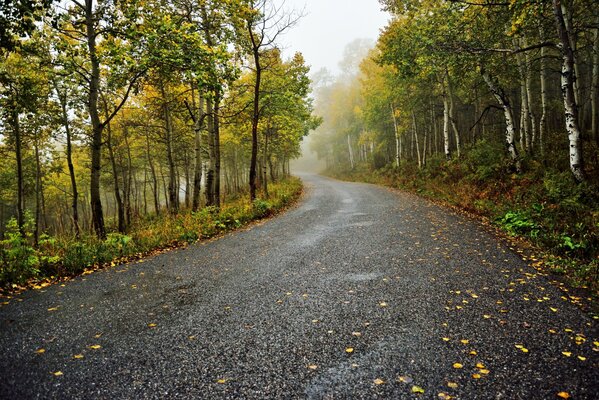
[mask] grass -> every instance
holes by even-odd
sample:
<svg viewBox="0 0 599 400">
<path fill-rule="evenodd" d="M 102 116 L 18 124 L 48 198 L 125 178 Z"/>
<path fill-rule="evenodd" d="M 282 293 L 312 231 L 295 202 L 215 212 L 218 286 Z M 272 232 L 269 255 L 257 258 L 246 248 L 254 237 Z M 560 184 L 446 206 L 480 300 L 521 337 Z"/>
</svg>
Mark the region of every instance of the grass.
<svg viewBox="0 0 599 400">
<path fill-rule="evenodd" d="M 25 227 L 25 235 L 21 235 L 14 219 L 9 222 L 5 236 L 0 242 L 0 289 L 4 291 L 17 291 L 73 276 L 107 266 L 137 259 L 159 252 L 214 237 L 239 228 L 252 222 L 280 212 L 297 200 L 302 193 L 302 181 L 293 177 L 286 180 L 270 184 L 269 198 L 258 198 L 252 204 L 246 197 L 229 200 L 219 209 L 212 207 L 206 207 L 196 212 L 187 210 L 175 215 L 163 214 L 147 216 L 134 221 L 126 234 L 109 233 L 106 240 L 100 240 L 90 234 L 77 239 L 65 236 L 59 237 L 42 236 L 37 248 L 32 245 L 32 218 L 28 217 L 28 222 Z"/>
</svg>

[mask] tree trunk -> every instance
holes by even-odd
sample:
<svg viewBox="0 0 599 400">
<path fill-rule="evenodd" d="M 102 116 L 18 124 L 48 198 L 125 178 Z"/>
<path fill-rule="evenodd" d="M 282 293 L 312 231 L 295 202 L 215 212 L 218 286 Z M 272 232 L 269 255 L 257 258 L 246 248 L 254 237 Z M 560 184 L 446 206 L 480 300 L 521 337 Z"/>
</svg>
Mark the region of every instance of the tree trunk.
<svg viewBox="0 0 599 400">
<path fill-rule="evenodd" d="M 169 101 L 167 97 L 163 81 L 160 84 L 160 88 L 164 104 L 163 105 L 163 110 L 165 122 L 166 136 L 166 142 L 167 158 L 169 170 L 168 195 L 169 203 L 169 212 L 175 215 L 178 211 L 178 188 L 179 190 L 177 179 L 173 151 L 173 134 L 174 136 L 172 119 Z"/>
<path fill-rule="evenodd" d="M 400 151 L 401 153 L 400 139 L 399 134 L 396 114 L 395 112 L 395 108 L 393 104 L 391 104 L 391 111 L 393 122 L 394 130 L 394 134 L 396 147 L 395 158 L 396 166 L 398 167 L 400 166 L 401 156 Z"/>
<path fill-rule="evenodd" d="M 113 146 L 112 139 L 111 125 L 109 123 L 106 128 L 107 132 L 107 140 L 106 144 L 108 149 L 109 156 L 113 174 L 113 179 L 114 191 L 115 199 L 117 207 L 117 211 L 118 231 L 123 234 L 126 230 L 125 219 L 125 214 L 124 207 L 120 191 L 118 176 L 118 170 Z"/>
<path fill-rule="evenodd" d="M 132 183 L 134 174 L 133 172 L 132 161 L 131 148 L 129 142 L 129 133 L 127 125 L 123 125 L 123 130 L 124 140 L 125 144 L 127 153 L 127 170 L 125 174 L 123 174 L 124 190 L 125 226 L 130 226 L 132 218 L 132 210 L 131 201 L 133 184 Z"/>
<path fill-rule="evenodd" d="M 350 166 L 353 171 L 355 165 L 354 162 L 354 157 L 353 150 L 352 148 L 350 135 L 348 133 L 347 138 L 348 152 L 349 156 Z"/>
<path fill-rule="evenodd" d="M 213 139 L 214 143 L 214 188 L 213 192 L 214 196 L 214 206 L 220 209 L 221 197 L 221 161 L 220 138 L 220 105 L 221 99 L 217 89 L 215 94 L 214 105 L 214 135 Z"/>
<path fill-rule="evenodd" d="M 447 91 L 447 96 L 449 100 L 449 120 L 451 124 L 455 139 L 456 145 L 456 149 L 457 157 L 460 158 L 461 154 L 461 141 L 459 131 L 455 120 L 454 107 L 453 92 L 451 83 L 449 75 L 447 68 L 446 67 L 445 72 Z"/>
<path fill-rule="evenodd" d="M 22 153 L 22 141 L 19 116 L 19 113 L 15 105 L 12 111 L 12 125 L 15 141 L 15 154 L 17 166 L 17 222 L 19 230 L 23 238 L 25 237 L 24 226 L 25 222 L 24 207 L 24 180 L 22 160 L 23 160 Z"/>
<path fill-rule="evenodd" d="M 417 132 L 416 119 L 415 114 L 412 110 L 412 116 L 413 132 L 413 136 L 415 143 L 416 148 L 418 165 L 419 169 L 423 168 L 422 167 L 421 153 L 420 150 L 418 137 Z"/>
<path fill-rule="evenodd" d="M 591 107 L 591 134 L 599 147 L 599 105 L 598 107 L 599 99 L 599 15 L 596 20 L 596 24 L 597 26 L 594 31 L 592 66 L 592 80 L 590 93 Z"/>
<path fill-rule="evenodd" d="M 585 181 L 582 147 L 581 135 L 578 123 L 578 113 L 574 83 L 576 79 L 574 71 L 574 54 L 571 45 L 571 41 L 562 10 L 565 6 L 561 4 L 561 0 L 553 0 L 554 12 L 557 30 L 560 42 L 559 46 L 562 54 L 561 88 L 565 111 L 565 115 L 566 129 L 568 133 L 569 143 L 570 168 L 576 181 L 581 182 Z"/>
<path fill-rule="evenodd" d="M 34 241 L 34 245 L 37 247 L 39 243 L 40 231 L 44 228 L 40 228 L 42 216 L 42 189 L 41 164 L 39 148 L 38 139 L 37 134 L 34 140 L 34 147 L 36 167 L 35 186 L 36 195 L 35 193 L 36 203 L 35 220 Z"/>
<path fill-rule="evenodd" d="M 520 115 L 520 147 L 522 152 L 528 152 L 530 142 L 529 127 L 530 123 L 529 118 L 529 106 L 526 88 L 526 68 L 524 58 L 521 53 L 517 53 L 516 56 L 518 68 L 521 110 Z M 518 38 L 514 38 L 513 43 L 516 50 L 520 49 Z"/>
<path fill-rule="evenodd" d="M 250 166 L 249 176 L 250 196 L 250 200 L 254 201 L 256 197 L 256 173 L 258 144 L 258 128 L 260 113 L 259 105 L 260 99 L 260 93 L 262 69 L 260 61 L 260 49 L 261 43 L 257 40 L 263 40 L 257 38 L 253 30 L 252 23 L 248 19 L 247 26 L 252 46 L 252 53 L 254 61 L 255 73 L 255 77 L 253 99 L 252 128 L 252 144 Z"/>
<path fill-rule="evenodd" d="M 530 122 L 530 136 L 528 136 L 529 140 L 527 143 L 528 151 L 532 153 L 534 152 L 534 147 L 537 139 L 536 122 L 536 118 L 535 113 L 533 109 L 533 97 L 531 85 L 532 85 L 532 68 L 530 56 L 528 52 L 524 53 L 525 69 L 525 82 L 527 105 L 528 115 Z M 527 43 L 525 39 L 523 39 L 523 46 L 527 48 Z"/>
<path fill-rule="evenodd" d="M 148 165 L 149 165 L 153 183 L 153 195 L 155 212 L 158 216 L 160 213 L 159 190 L 159 185 L 157 176 L 154 164 L 151 155 L 150 144 L 148 135 L 146 133 L 146 150 Z"/>
<path fill-rule="evenodd" d="M 198 87 L 198 97 L 199 101 L 196 108 L 196 102 L 192 84 L 192 102 L 195 114 L 194 129 L 195 138 L 194 143 L 195 146 L 194 151 L 195 158 L 194 169 L 193 189 L 192 202 L 192 210 L 197 211 L 200 207 L 201 182 L 202 172 L 201 147 L 201 137 L 203 116 L 204 102 L 201 92 Z"/>
<path fill-rule="evenodd" d="M 449 121 L 450 119 L 448 95 L 445 84 L 443 86 L 443 91 L 442 93 L 444 110 L 443 117 L 443 127 L 444 149 L 444 153 L 447 160 L 451 158 L 449 138 Z"/>
<path fill-rule="evenodd" d="M 514 140 L 515 136 L 515 128 L 512 108 L 508 98 L 504 91 L 499 85 L 497 81 L 490 76 L 482 66 L 480 68 L 481 74 L 485 82 L 491 91 L 493 95 L 503 110 L 506 127 L 506 133 L 505 140 L 508 152 L 515 167 L 517 172 L 521 172 L 521 167 L 518 152 L 516 148 Z"/>
<path fill-rule="evenodd" d="M 100 63 L 96 51 L 96 41 L 97 35 L 95 27 L 96 19 L 93 10 L 93 0 L 85 0 L 85 16 L 86 36 L 91 72 L 89 78 L 88 107 L 92 128 L 91 155 L 90 196 L 92 218 L 92 225 L 97 236 L 102 239 L 106 238 L 106 233 L 101 198 L 101 191 L 100 187 L 102 136 L 104 126 L 100 120 L 98 105 L 100 74 Z"/>
<path fill-rule="evenodd" d="M 265 131 L 264 136 L 263 161 L 262 159 L 263 189 L 265 198 L 269 198 L 268 185 L 267 167 L 268 147 L 268 138 L 269 130 L 272 128 L 268 127 Z"/>
<path fill-rule="evenodd" d="M 69 172 L 72 194 L 72 200 L 71 204 L 72 212 L 72 220 L 74 233 L 76 238 L 80 238 L 80 231 L 78 211 L 78 193 L 77 184 L 72 155 L 72 134 L 68 117 L 66 94 L 61 94 L 56 83 L 54 83 L 58 98 L 61 106 L 62 115 L 62 123 L 65 129 L 66 137 L 66 159 Z"/>
<path fill-rule="evenodd" d="M 547 82 L 546 61 L 546 48 L 541 46 L 540 63 L 540 85 L 541 107 L 541 115 L 539 123 L 539 145 L 542 157 L 544 158 L 545 143 L 547 116 L 547 88 L 546 80 Z M 545 39 L 545 35 L 541 23 L 539 27 L 539 32 L 540 40 L 542 43 Z"/>
<path fill-rule="evenodd" d="M 215 127 L 213 103 L 212 99 L 206 99 L 207 109 L 207 124 L 208 136 L 209 158 L 209 165 L 206 174 L 206 191 L 205 189 L 207 206 L 215 206 L 215 190 L 214 192 L 216 158 L 215 155 Z"/>
</svg>

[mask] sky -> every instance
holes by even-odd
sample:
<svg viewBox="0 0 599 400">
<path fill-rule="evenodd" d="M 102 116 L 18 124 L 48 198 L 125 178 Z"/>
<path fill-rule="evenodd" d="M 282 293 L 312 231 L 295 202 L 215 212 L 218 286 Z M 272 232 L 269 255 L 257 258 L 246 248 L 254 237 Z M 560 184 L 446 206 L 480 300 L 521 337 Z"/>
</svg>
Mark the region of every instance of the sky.
<svg viewBox="0 0 599 400">
<path fill-rule="evenodd" d="M 300 19 L 297 24 L 281 38 L 280 42 L 288 58 L 298 51 L 302 53 L 308 64 L 312 66 L 311 71 L 314 72 L 326 66 L 334 75 L 339 72 L 338 62 L 342 59 L 344 50 L 347 44 L 358 38 L 372 39 L 373 43 L 378 38 L 380 31 L 386 24 L 389 18 L 388 14 L 382 11 L 378 0 L 285 0 L 285 9 L 304 10 L 305 16 Z"/>
</svg>

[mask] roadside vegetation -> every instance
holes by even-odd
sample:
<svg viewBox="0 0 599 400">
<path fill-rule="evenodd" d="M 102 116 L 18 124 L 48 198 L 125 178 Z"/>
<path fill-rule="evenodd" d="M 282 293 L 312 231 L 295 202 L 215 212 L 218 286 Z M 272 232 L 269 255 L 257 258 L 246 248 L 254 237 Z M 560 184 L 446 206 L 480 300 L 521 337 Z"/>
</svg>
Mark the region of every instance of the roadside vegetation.
<svg viewBox="0 0 599 400">
<path fill-rule="evenodd" d="M 18 0 L 0 3 L 0 155 L 3 161 L 0 165 L 0 288 L 18 286 L 30 280 L 76 274 L 84 269 L 162 248 L 213 236 L 279 210 L 296 197 L 301 183 L 289 178 L 290 160 L 299 156 L 301 140 L 321 122 L 313 115 L 308 66 L 300 52 L 285 57 L 276 41 L 300 16 L 267 0 L 151 1 L 133 0 L 106 2 L 94 0 Z"/>
<path fill-rule="evenodd" d="M 253 221 L 259 220 L 280 212 L 296 201 L 302 192 L 302 182 L 297 178 L 292 177 L 272 184 L 268 197 L 256 199 L 251 203 L 246 195 L 239 195 L 230 199 L 219 208 L 213 207 L 203 207 L 200 211 L 185 210 L 176 215 L 166 214 L 147 216 L 134 221 L 127 233 L 119 233 L 113 228 L 104 240 L 90 234 L 76 238 L 72 236 L 56 236 L 42 235 L 37 246 L 32 245 L 34 222 L 30 214 L 26 213 L 26 221 L 22 235 L 14 218 L 9 221 L 4 237 L 0 242 L 0 286 L 10 291 L 22 289 L 28 286 L 39 286 L 49 282 L 106 266 L 137 259 L 163 250 L 180 247 L 201 240 L 205 240 L 242 227 Z"/>
<path fill-rule="evenodd" d="M 315 78 L 316 110 L 325 120 L 312 139 L 312 148 L 326 164 L 328 173 L 335 177 L 381 183 L 410 190 L 430 198 L 444 201 L 485 217 L 512 237 L 525 238 L 548 255 L 534 265 L 568 276 L 575 285 L 590 287 L 596 293 L 599 287 L 599 11 L 592 1 L 512 2 L 496 3 L 485 2 L 380 0 L 393 17 L 374 45 L 356 41 L 347 51 L 342 76 Z"/>
</svg>

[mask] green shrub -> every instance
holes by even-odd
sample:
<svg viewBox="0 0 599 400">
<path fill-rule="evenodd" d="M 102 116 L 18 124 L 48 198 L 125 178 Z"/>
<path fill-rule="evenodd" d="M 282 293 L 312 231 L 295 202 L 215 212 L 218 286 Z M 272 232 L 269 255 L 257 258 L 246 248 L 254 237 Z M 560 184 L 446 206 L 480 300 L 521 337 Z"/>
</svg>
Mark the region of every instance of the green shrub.
<svg viewBox="0 0 599 400">
<path fill-rule="evenodd" d="M 40 260 L 35 249 L 31 244 L 33 233 L 33 219 L 29 213 L 26 213 L 22 234 L 15 218 L 11 218 L 6 225 L 6 231 L 4 235 L 4 239 L 0 241 L 0 284 L 4 286 L 9 283 L 22 284 L 39 274 Z"/>
</svg>

